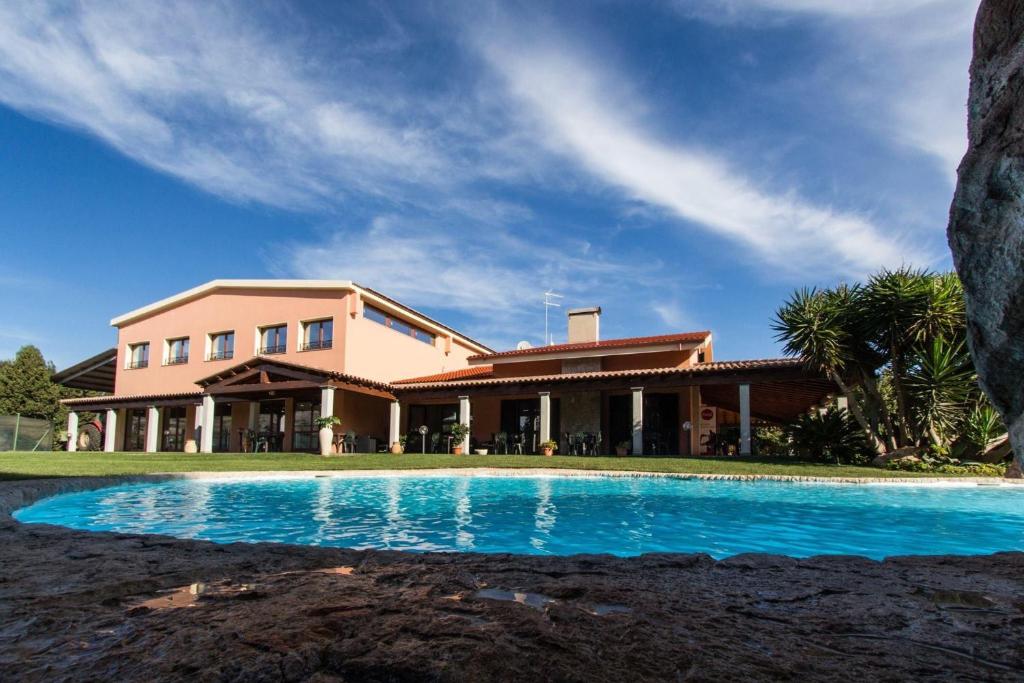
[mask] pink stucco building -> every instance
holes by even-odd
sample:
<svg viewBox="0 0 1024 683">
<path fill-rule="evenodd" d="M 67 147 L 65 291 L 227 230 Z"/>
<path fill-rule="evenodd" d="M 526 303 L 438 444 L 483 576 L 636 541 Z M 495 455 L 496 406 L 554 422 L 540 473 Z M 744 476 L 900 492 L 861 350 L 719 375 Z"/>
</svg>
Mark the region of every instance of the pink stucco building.
<svg viewBox="0 0 1024 683">
<path fill-rule="evenodd" d="M 600 308 L 569 310 L 567 344 L 496 352 L 453 329 L 378 292 L 347 281 L 281 280 L 216 280 L 127 313 L 110 321 L 117 331 L 117 347 L 57 374 L 57 380 L 68 385 L 108 391 L 110 395 L 70 400 L 69 434 L 78 434 L 80 411 L 100 414 L 105 450 L 235 452 L 255 448 L 290 451 L 317 451 L 316 417 L 331 414 L 342 420 L 338 431 L 357 452 L 383 450 L 406 435 L 408 451 L 447 451 L 452 445 L 448 432 L 457 421 L 471 426 L 463 446 L 506 452 L 535 452 L 542 441 L 556 440 L 563 451 L 608 453 L 624 448 L 635 454 L 696 454 L 712 448 L 714 433 L 733 428 L 737 450 L 749 453 L 752 420 L 784 421 L 835 394 L 834 385 L 791 359 L 715 362 L 710 331 L 608 340 L 600 339 Z M 72 451 L 80 441 L 69 438 Z"/>
</svg>

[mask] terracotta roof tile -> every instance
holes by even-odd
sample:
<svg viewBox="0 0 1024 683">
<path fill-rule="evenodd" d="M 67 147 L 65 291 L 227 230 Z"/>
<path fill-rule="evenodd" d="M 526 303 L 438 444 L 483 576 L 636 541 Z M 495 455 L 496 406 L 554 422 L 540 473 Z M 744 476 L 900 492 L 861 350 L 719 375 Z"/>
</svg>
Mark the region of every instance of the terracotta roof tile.
<svg viewBox="0 0 1024 683">
<path fill-rule="evenodd" d="M 493 371 L 493 366 L 489 365 L 481 365 L 437 374 L 407 379 L 396 380 L 391 383 L 397 385 L 420 383 L 441 382 L 473 378 L 478 379 L 491 376 Z"/>
<path fill-rule="evenodd" d="M 111 395 L 62 399 L 60 402 L 65 405 L 88 404 L 127 401 L 152 400 L 158 400 L 184 398 L 201 398 L 204 392 L 198 391 L 193 392 L 179 392 L 156 394 L 133 394 Z"/>
<path fill-rule="evenodd" d="M 668 376 L 672 375 L 687 376 L 753 370 L 763 370 L 797 368 L 806 367 L 802 358 L 780 358 L 713 362 L 699 364 L 687 367 L 677 367 L 569 373 L 531 376 L 466 378 L 445 381 L 427 379 L 418 383 L 407 382 L 398 387 L 403 390 L 484 386 L 525 383 L 556 383 L 576 380 Z"/>
<path fill-rule="evenodd" d="M 665 335 L 612 339 L 595 342 L 584 342 L 553 345 L 506 351 L 489 354 L 482 354 L 471 356 L 469 360 L 498 359 L 512 357 L 558 353 L 596 349 L 659 345 L 665 344 L 701 342 L 711 335 L 710 331 L 700 331 Z"/>
</svg>

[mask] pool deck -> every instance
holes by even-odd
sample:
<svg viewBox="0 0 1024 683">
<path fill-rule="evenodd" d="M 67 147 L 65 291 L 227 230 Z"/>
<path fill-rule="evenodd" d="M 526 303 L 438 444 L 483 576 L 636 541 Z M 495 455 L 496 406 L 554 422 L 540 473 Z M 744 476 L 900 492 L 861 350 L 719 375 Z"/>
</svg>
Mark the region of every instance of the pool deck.
<svg viewBox="0 0 1024 683">
<path fill-rule="evenodd" d="M 276 476 L 382 476 L 379 472 L 205 473 L 25 480 L 0 484 L 0 680 L 577 680 L 719 680 L 793 678 L 820 680 L 876 679 L 1021 680 L 1024 665 L 1024 552 L 977 556 L 898 557 L 879 562 L 860 557 L 826 556 L 804 559 L 752 554 L 716 561 L 705 555 L 653 554 L 629 559 L 598 555 L 564 557 L 464 554 L 415 554 L 260 544 L 217 544 L 155 536 L 85 532 L 44 525 L 20 525 L 9 516 L 14 509 L 53 494 L 130 482 L 202 477 L 261 478 Z M 649 473 L 530 471 L 521 474 L 567 476 L 653 476 Z M 845 480 L 841 483 L 970 484 L 973 480 Z M 775 476 L 667 475 L 693 479 L 790 479 Z M 510 470 L 458 470 L 445 473 L 509 476 Z M 419 477 L 431 472 L 405 470 L 394 474 Z M 986 478 L 979 483 L 1019 484 Z"/>
</svg>

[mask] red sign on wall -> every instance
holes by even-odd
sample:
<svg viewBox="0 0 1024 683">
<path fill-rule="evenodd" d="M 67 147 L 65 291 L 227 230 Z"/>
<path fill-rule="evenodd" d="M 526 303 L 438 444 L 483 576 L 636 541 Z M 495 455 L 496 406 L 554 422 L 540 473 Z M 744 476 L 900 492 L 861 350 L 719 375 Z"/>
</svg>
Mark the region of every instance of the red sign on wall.
<svg viewBox="0 0 1024 683">
<path fill-rule="evenodd" d="M 701 419 L 707 421 L 711 421 L 714 417 L 714 411 L 710 408 L 704 408 L 701 413 Z"/>
</svg>

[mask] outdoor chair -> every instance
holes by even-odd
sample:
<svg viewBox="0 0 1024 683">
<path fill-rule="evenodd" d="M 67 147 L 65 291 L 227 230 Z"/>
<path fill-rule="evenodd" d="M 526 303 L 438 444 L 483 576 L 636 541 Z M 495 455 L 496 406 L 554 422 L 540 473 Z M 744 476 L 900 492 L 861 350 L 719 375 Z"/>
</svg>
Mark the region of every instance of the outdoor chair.
<svg viewBox="0 0 1024 683">
<path fill-rule="evenodd" d="M 524 447 L 525 437 L 522 433 L 512 436 L 512 451 L 514 454 L 523 455 L 524 451 Z"/>
<path fill-rule="evenodd" d="M 439 453 L 440 446 L 441 432 L 435 432 L 430 435 L 430 453 Z"/>
<path fill-rule="evenodd" d="M 356 453 L 357 436 L 355 432 L 350 431 L 345 434 L 343 443 L 344 453 Z"/>
<path fill-rule="evenodd" d="M 494 448 L 495 454 L 500 453 L 508 455 L 508 434 L 502 431 L 495 434 L 494 437 Z"/>
</svg>

